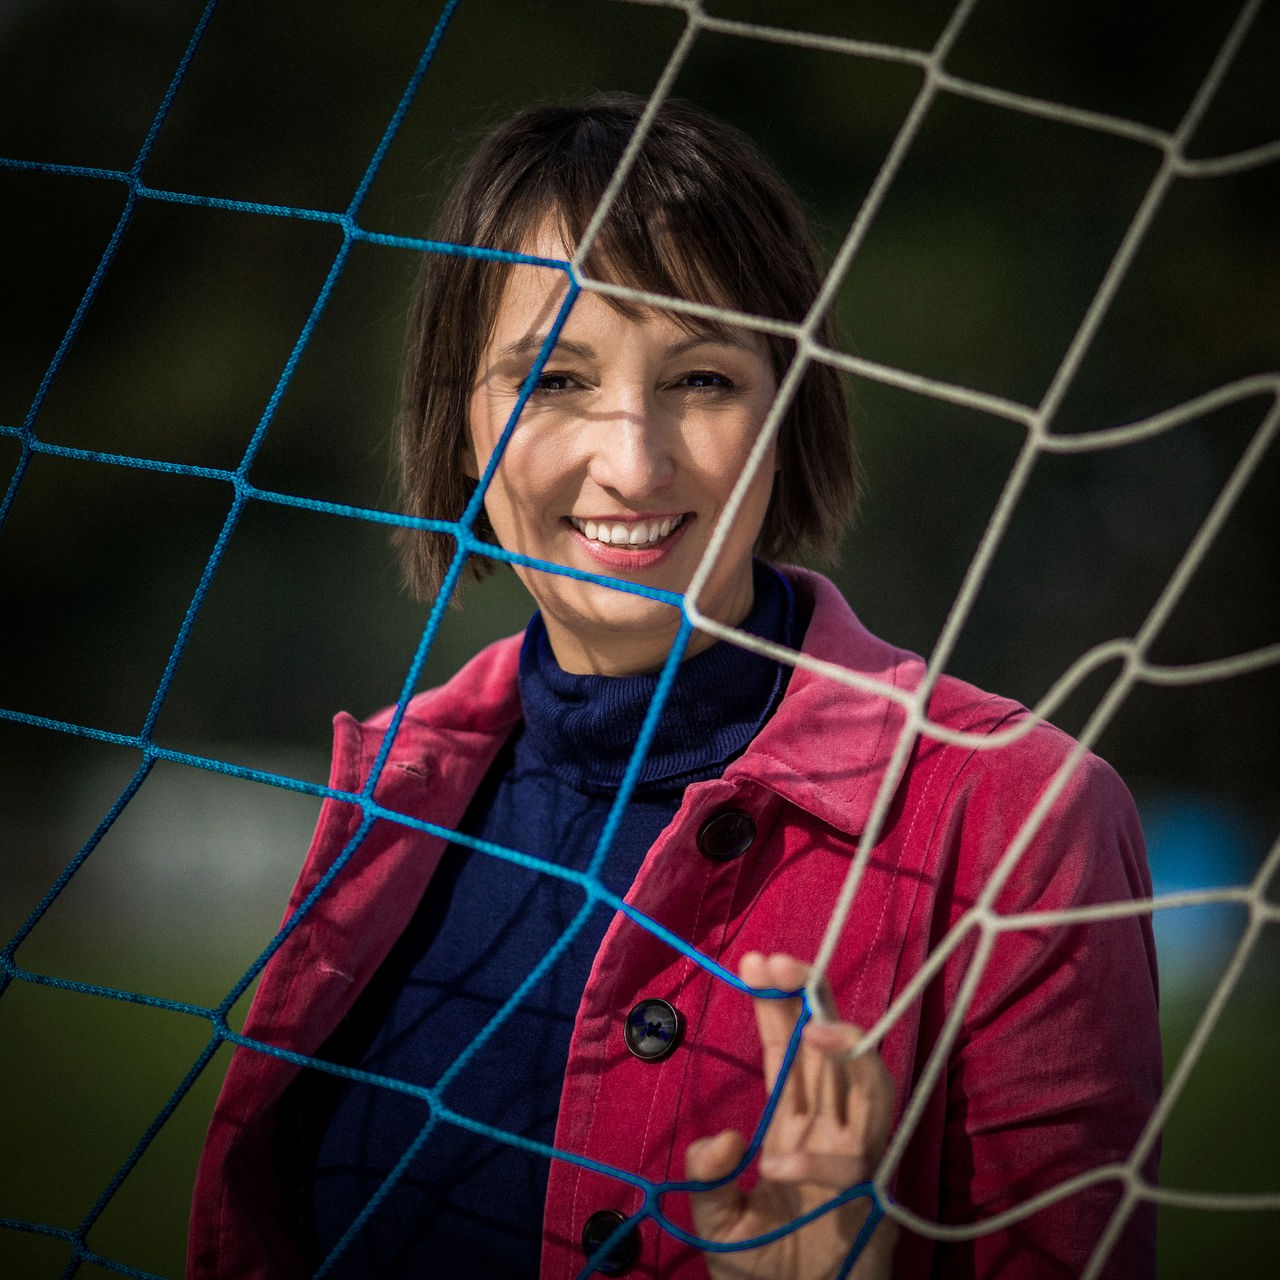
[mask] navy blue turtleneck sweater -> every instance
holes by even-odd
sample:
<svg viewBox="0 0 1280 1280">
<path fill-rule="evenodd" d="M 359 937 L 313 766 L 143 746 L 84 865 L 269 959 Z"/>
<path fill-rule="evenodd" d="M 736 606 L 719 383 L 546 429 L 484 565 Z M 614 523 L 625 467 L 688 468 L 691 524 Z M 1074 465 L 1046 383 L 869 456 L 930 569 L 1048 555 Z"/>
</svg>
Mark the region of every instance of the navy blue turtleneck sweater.
<svg viewBox="0 0 1280 1280">
<path fill-rule="evenodd" d="M 612 912 L 589 902 L 580 886 L 456 844 L 449 847 L 413 920 L 361 998 L 345 1028 L 320 1055 L 388 1077 L 442 1089 L 443 1104 L 472 1120 L 551 1146 L 575 1010 Z M 525 718 L 488 772 L 461 825 L 465 833 L 577 870 L 587 868 L 657 685 L 657 676 L 608 677 L 570 675 L 557 666 L 540 616 L 534 615 L 522 647 L 518 682 Z M 542 1211 L 548 1173 L 547 1158 L 446 1122 L 436 1122 L 381 1206 L 353 1235 L 329 1274 L 338 1277 L 528 1278 L 538 1273 Z M 647 850 L 674 815 L 686 784 L 716 776 L 748 745 L 781 696 L 788 669 L 729 644 L 718 643 L 680 665 L 630 804 L 599 872 L 603 884 L 624 896 Z M 330 1253 L 433 1116 L 426 1103 L 392 1090 L 325 1077 L 311 1137 L 318 1149 L 311 1175 L 310 1209 L 320 1258 Z M 776 572 L 757 563 L 754 607 L 742 627 L 754 634 L 793 645 L 802 630 L 788 586 Z M 490 1021 L 512 994 L 557 947 L 554 957 L 517 1007 L 495 1028 Z M 576 921 L 579 930 L 562 946 L 564 934 Z"/>
</svg>

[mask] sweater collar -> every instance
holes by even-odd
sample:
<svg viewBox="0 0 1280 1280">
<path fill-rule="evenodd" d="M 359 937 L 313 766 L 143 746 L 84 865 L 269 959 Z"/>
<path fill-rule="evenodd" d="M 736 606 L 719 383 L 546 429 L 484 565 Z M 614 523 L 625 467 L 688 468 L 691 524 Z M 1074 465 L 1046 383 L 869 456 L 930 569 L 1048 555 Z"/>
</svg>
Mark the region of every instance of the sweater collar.
<svg viewBox="0 0 1280 1280">
<path fill-rule="evenodd" d="M 917 702 L 927 668 L 922 658 L 881 641 L 862 626 L 834 584 L 815 573 L 789 566 L 781 570 L 796 595 L 804 657 L 816 665 L 791 672 L 784 699 L 746 751 L 727 766 L 722 776 L 731 786 L 760 785 L 840 831 L 857 837 L 863 829 L 908 716 L 907 704 Z M 517 673 L 523 635 L 494 642 L 442 687 L 417 695 L 408 708 L 376 796 L 387 808 L 413 814 L 421 805 L 424 786 L 457 806 L 432 816 L 446 827 L 457 820 L 498 750 L 522 718 Z M 349 751 L 356 753 L 363 779 L 377 754 L 393 707 L 361 725 Z M 960 691 L 971 705 L 950 711 L 951 723 L 967 726 L 994 700 L 964 685 Z M 848 672 L 849 684 L 832 679 L 828 671 Z"/>
<path fill-rule="evenodd" d="M 585 793 L 612 793 L 620 784 L 659 681 L 657 673 L 620 677 L 568 674 L 556 662 L 541 614 L 535 614 L 526 631 L 520 655 L 519 685 L 525 720 L 524 741 L 565 784 Z M 679 789 L 691 782 L 718 776 L 751 742 L 779 702 L 791 668 L 722 640 L 680 664 L 641 770 L 638 787 L 650 790 Z M 795 598 L 787 581 L 768 565 L 754 563 L 754 602 L 741 630 L 792 647 L 804 627 L 798 623 Z"/>
</svg>

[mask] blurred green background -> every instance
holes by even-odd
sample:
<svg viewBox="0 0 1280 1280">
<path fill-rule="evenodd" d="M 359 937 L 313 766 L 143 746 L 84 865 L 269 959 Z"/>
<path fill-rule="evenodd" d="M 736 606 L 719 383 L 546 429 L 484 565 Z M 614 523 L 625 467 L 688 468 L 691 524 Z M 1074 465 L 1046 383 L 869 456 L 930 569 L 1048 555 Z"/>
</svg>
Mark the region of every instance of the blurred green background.
<svg viewBox="0 0 1280 1280">
<path fill-rule="evenodd" d="M 138 752 L 12 719 L 24 713 L 122 734 L 138 734 L 232 496 L 226 484 L 37 455 L 21 476 L 0 539 L 0 935 L 17 930 L 135 774 Z M 866 359 L 1032 405 L 1040 403 L 1161 161 L 1152 147 L 943 93 L 934 105 L 839 295 L 843 342 Z M 143 200 L 32 424 L 40 441 L 203 466 L 237 466 L 341 243 L 332 226 Z M 395 698 L 426 614 L 401 594 L 383 527 L 256 503 L 238 526 L 155 725 L 159 745 L 324 783 L 332 711 L 367 713 Z M 163 762 L 16 953 L 26 971 L 199 1004 L 218 1002 L 273 932 L 318 806 L 313 799 Z M 1078 655 L 1140 627 L 1272 401 L 1258 394 L 1139 445 L 1039 461 L 948 668 L 1032 704 Z M 428 0 L 226 0 L 218 6 L 141 175 L 151 188 L 322 210 L 345 209 L 440 13 Z M 1053 429 L 1066 433 L 1138 420 L 1237 379 L 1280 370 L 1280 162 L 1173 182 L 1063 401 Z M 0 999 L 0 1217 L 71 1229 L 87 1213 L 210 1037 L 201 1018 L 18 981 Z M 685 25 L 676 7 L 591 0 L 463 0 L 359 216 L 367 230 L 424 235 L 447 176 L 482 127 L 523 103 L 607 88 L 651 92 Z M 933 647 L 1023 439 L 1011 423 L 862 378 L 852 380 L 867 499 L 835 576 L 875 631 L 927 654 Z M 1137 689 L 1097 744 L 1136 793 L 1160 890 L 1249 883 L 1279 830 L 1276 667 L 1208 684 Z M 4 0 L 0 7 L 0 158 L 120 172 L 132 166 L 203 7 L 197 0 Z M 1170 130 L 1178 127 L 1239 10 L 1235 1 L 978 0 L 946 64 L 953 75 Z M 861 206 L 923 80 L 914 65 L 702 32 L 674 90 L 741 125 L 767 149 L 807 204 L 831 253 Z M 387 446 L 414 255 L 357 246 L 274 414 L 250 476 L 258 487 L 383 509 L 393 506 Z M 18 472 L 22 425 L 126 203 L 121 181 L 0 165 L 0 489 Z M 1171 1189 L 1280 1193 L 1279 951 L 1271 922 L 1169 1121 L 1162 1180 Z M 1277 642 L 1276 449 L 1271 448 L 1154 647 L 1158 662 L 1197 663 Z M 155 1275 L 179 1275 L 194 1159 L 225 1058 L 215 1058 L 88 1235 L 99 1254 Z M 1280 6 L 1265 4 L 1186 150 L 1192 158 L 1233 154 L 1280 139 Z M 1167 1066 L 1172 1071 L 1244 926 L 1246 910 L 1227 906 L 1159 913 Z M 950 0 L 707 0 L 709 14 L 927 50 L 952 18 Z M 1162 1211 L 1161 1276 L 1266 1273 L 1280 1238 L 1280 1212 Z M 435 682 L 490 638 L 523 626 L 529 602 L 509 574 L 498 574 L 449 616 L 424 678 Z M 0 1229 L 0 1277 L 61 1276 L 71 1253 L 59 1238 Z M 1078 732 L 1118 671 L 1113 665 L 1082 682 L 1053 718 Z"/>
</svg>

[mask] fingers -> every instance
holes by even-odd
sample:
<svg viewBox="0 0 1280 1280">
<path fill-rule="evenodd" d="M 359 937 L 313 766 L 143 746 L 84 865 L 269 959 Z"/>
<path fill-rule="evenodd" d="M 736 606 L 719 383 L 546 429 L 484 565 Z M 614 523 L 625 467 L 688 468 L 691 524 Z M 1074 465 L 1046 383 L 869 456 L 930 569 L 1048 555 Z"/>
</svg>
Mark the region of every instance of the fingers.
<svg viewBox="0 0 1280 1280">
<path fill-rule="evenodd" d="M 762 1047 L 766 1090 L 772 1091 L 791 1041 L 802 1006 L 801 998 L 758 998 L 754 1002 L 757 1025 Z M 756 989 L 776 988 L 782 990 L 800 989 L 808 974 L 807 966 L 786 955 L 765 956 L 757 952 L 749 952 L 742 957 L 739 973 L 744 982 Z"/>
<path fill-rule="evenodd" d="M 728 1176 L 740 1161 L 746 1149 L 746 1144 L 741 1135 L 730 1129 L 714 1136 L 696 1140 L 688 1145 L 686 1156 L 686 1172 L 690 1178 L 699 1181 L 714 1182 Z"/>
<path fill-rule="evenodd" d="M 850 1108 L 846 1105 L 849 1085 L 844 1046 L 833 1053 L 827 1052 L 809 1035 L 806 1027 L 801 1050 L 803 1066 L 814 1083 L 814 1111 L 843 1130 L 848 1124 Z"/>
<path fill-rule="evenodd" d="M 819 1199 L 824 1199 L 867 1181 L 871 1172 L 866 1161 L 860 1155 L 812 1151 L 799 1149 L 786 1152 L 762 1152 L 759 1164 L 760 1177 L 771 1182 L 795 1187 L 818 1188 L 822 1193 Z"/>
<path fill-rule="evenodd" d="M 816 1154 L 837 1153 L 853 1160 L 848 1176 L 858 1182 L 870 1176 L 885 1150 L 891 1126 L 894 1095 L 893 1083 L 878 1054 L 871 1050 L 853 1056 L 861 1041 L 861 1032 L 850 1024 L 809 1022 L 804 1029 L 801 1050 L 797 1058 L 797 1069 L 807 1072 L 815 1102 L 811 1115 L 812 1127 L 805 1140 L 806 1149 Z"/>
<path fill-rule="evenodd" d="M 842 1109 L 841 1081 L 822 1068 L 826 1055 L 821 1052 L 815 1055 L 805 1044 L 797 1055 L 784 1085 L 781 1102 L 792 1111 L 806 1113 L 812 1110 L 839 1115 Z M 766 1090 L 772 1091 L 786 1059 L 803 1006 L 801 998 L 755 997 L 754 1008 L 762 1049 Z M 767 956 L 751 951 L 743 956 L 740 966 L 740 977 L 755 989 L 799 990 L 809 978 L 809 967 L 789 955 L 781 954 Z"/>
<path fill-rule="evenodd" d="M 800 1044 L 779 1097 L 778 1107 L 765 1140 L 764 1157 L 786 1158 L 778 1180 L 814 1181 L 820 1185 L 848 1185 L 867 1176 L 885 1150 L 892 1116 L 893 1084 L 874 1050 L 856 1054 L 862 1033 L 848 1023 L 812 1019 L 806 1024 Z M 763 1050 L 766 1088 L 772 1091 L 782 1067 L 802 1006 L 800 998 L 755 998 L 755 1013 Z M 809 979 L 809 967 L 787 955 L 766 956 L 753 952 L 744 956 L 739 970 L 744 981 L 755 988 L 798 989 Z"/>
<path fill-rule="evenodd" d="M 691 1142 L 686 1151 L 686 1174 L 691 1180 L 715 1183 L 731 1174 L 742 1158 L 747 1145 L 739 1133 L 727 1130 L 717 1135 Z M 742 1212 L 743 1198 L 736 1179 L 721 1186 L 694 1193 L 690 1196 L 695 1231 L 709 1239 L 726 1237 Z"/>
<path fill-rule="evenodd" d="M 823 1087 L 821 1110 L 837 1119 L 839 1124 L 852 1135 L 859 1135 L 861 1151 L 873 1163 L 879 1159 L 887 1143 L 892 1117 L 894 1085 L 878 1054 L 871 1050 L 853 1056 L 862 1039 L 860 1030 L 847 1023 L 822 1023 L 811 1020 L 803 1031 L 803 1047 L 821 1059 L 823 1067 L 819 1072 Z"/>
<path fill-rule="evenodd" d="M 741 1252 L 708 1251 L 707 1268 L 713 1280 L 776 1280 L 782 1276 L 833 1276 L 846 1273 L 848 1253 L 866 1223 L 870 1204 L 858 1195 L 845 1199 L 840 1194 L 867 1181 L 883 1154 L 889 1131 L 893 1093 L 891 1081 L 875 1051 L 858 1052 L 861 1036 L 857 1028 L 837 1020 L 826 993 L 814 986 L 815 1017 L 807 1020 L 762 1140 L 756 1179 L 748 1194 L 733 1175 L 744 1159 L 748 1143 L 730 1130 L 690 1144 L 685 1157 L 689 1180 L 714 1186 L 690 1194 L 694 1230 L 706 1241 L 743 1244 L 770 1237 L 812 1213 L 815 1220 L 798 1230 Z M 762 1048 L 766 1089 L 773 1092 L 792 1044 L 805 1001 L 800 997 L 754 998 L 753 1007 Z M 740 976 L 752 990 L 800 991 L 809 979 L 809 967 L 788 955 L 750 952 L 741 959 Z M 852 1274 L 863 1279 L 890 1276 L 894 1233 L 882 1223 L 873 1233 Z"/>
</svg>

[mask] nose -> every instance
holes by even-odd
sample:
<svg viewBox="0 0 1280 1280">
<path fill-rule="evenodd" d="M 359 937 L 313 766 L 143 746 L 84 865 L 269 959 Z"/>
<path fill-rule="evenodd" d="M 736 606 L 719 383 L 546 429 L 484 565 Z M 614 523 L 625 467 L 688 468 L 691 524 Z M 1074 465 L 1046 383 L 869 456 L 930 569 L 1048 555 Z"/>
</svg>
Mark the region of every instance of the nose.
<svg viewBox="0 0 1280 1280">
<path fill-rule="evenodd" d="M 675 473 L 671 426 L 651 396 L 638 393 L 618 396 L 616 402 L 595 426 L 595 439 L 589 470 L 590 477 L 597 485 L 633 503 L 659 492 L 671 482 Z"/>
</svg>

